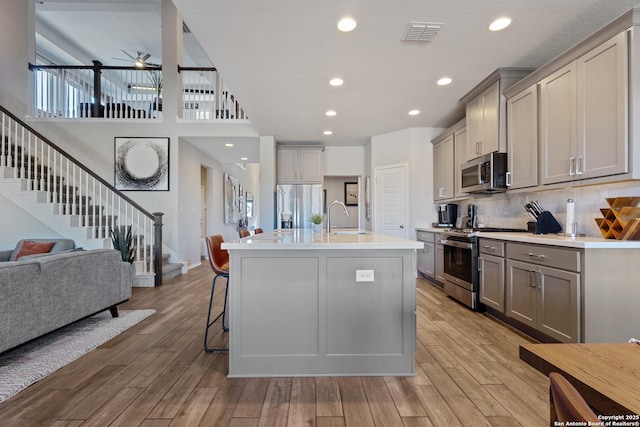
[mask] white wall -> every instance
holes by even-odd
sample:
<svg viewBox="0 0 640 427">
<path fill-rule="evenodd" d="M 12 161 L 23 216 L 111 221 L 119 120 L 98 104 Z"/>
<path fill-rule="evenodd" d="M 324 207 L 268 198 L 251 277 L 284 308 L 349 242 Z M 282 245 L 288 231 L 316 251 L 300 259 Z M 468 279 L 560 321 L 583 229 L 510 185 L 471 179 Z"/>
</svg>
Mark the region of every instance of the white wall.
<svg viewBox="0 0 640 427">
<path fill-rule="evenodd" d="M 265 231 L 269 230 L 273 230 L 275 218 L 275 201 L 276 179 L 276 140 L 272 137 L 260 137 L 260 185 L 259 189 L 260 199 L 259 224 Z"/>
<path fill-rule="evenodd" d="M 2 227 L 2 231 L 0 234 L 0 250 L 6 250 L 14 248 L 18 240 L 26 238 L 57 238 L 64 237 L 36 219 L 28 213 L 1 194 L 0 195 L 0 223 L 7 225 Z"/>
<path fill-rule="evenodd" d="M 361 146 L 339 147 L 330 146 L 325 148 L 323 155 L 324 156 L 325 176 L 362 176 L 365 172 L 365 159 L 364 152 L 365 148 Z"/>
<path fill-rule="evenodd" d="M 415 238 L 415 227 L 424 225 L 436 221 L 436 213 L 433 203 L 433 163 L 431 139 L 442 133 L 445 129 L 437 128 L 410 128 L 394 132 L 372 137 L 370 143 L 371 158 L 369 168 L 369 174 L 373 177 L 373 171 L 376 167 L 407 163 L 409 167 L 409 209 L 407 221 L 408 238 Z M 373 205 L 377 201 L 373 200 Z M 372 204 L 372 212 L 374 208 Z"/>
</svg>

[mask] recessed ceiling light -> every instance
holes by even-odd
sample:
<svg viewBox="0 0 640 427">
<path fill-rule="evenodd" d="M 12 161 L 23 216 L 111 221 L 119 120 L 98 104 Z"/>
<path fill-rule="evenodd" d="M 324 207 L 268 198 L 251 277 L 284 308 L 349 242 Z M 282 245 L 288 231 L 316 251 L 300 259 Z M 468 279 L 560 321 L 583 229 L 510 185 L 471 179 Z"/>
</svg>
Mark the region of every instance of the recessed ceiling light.
<svg viewBox="0 0 640 427">
<path fill-rule="evenodd" d="M 325 114 L 328 116 L 335 116 L 337 114 L 336 111 L 331 110 L 327 110 Z"/>
<path fill-rule="evenodd" d="M 499 31 L 504 29 L 510 25 L 511 21 L 511 19 L 507 17 L 502 17 L 497 19 L 490 24 L 489 29 L 491 31 Z"/>
<path fill-rule="evenodd" d="M 340 86 L 344 83 L 342 79 L 340 78 L 334 78 L 329 81 L 330 85 L 335 86 Z"/>
<path fill-rule="evenodd" d="M 452 79 L 448 77 L 441 77 L 437 82 L 438 85 L 442 86 L 450 84 L 452 81 Z"/>
<path fill-rule="evenodd" d="M 345 17 L 347 18 L 344 18 L 339 21 L 337 26 L 340 31 L 347 32 L 351 31 L 356 28 L 357 24 L 355 20 L 349 17 Z"/>
<path fill-rule="evenodd" d="M 243 161 L 245 161 L 249 159 L 246 157 L 243 157 L 239 158 Z"/>
<path fill-rule="evenodd" d="M 322 133 L 325 135 L 332 135 L 333 132 L 329 130 L 326 130 Z"/>
<path fill-rule="evenodd" d="M 415 109 L 408 112 L 410 113 L 407 114 L 414 116 L 420 114 L 420 110 Z"/>
<path fill-rule="evenodd" d="M 225 143 L 225 146 L 228 147 L 232 147 L 235 145 L 231 143 Z"/>
</svg>

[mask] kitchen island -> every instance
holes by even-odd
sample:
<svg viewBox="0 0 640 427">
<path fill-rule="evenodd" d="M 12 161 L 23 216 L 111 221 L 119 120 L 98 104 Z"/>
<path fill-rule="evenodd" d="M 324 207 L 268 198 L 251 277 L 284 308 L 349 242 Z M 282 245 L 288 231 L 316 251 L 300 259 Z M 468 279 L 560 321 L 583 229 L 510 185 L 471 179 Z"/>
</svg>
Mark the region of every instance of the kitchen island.
<svg viewBox="0 0 640 427">
<path fill-rule="evenodd" d="M 414 358 L 416 334 L 415 301 L 416 249 L 422 248 L 422 243 L 359 230 L 342 230 L 336 233 L 313 233 L 308 229 L 278 230 L 224 243 L 222 247 L 230 252 L 229 307 L 230 315 L 229 350 L 229 377 L 353 375 L 415 375 Z"/>
</svg>

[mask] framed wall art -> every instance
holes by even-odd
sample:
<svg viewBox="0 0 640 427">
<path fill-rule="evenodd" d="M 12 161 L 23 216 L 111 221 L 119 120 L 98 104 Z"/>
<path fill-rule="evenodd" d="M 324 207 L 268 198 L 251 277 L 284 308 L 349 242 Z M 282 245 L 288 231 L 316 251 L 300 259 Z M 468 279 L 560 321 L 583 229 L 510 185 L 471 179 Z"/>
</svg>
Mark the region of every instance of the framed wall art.
<svg viewBox="0 0 640 427">
<path fill-rule="evenodd" d="M 169 191 L 169 145 L 170 139 L 166 137 L 114 137 L 114 185 L 117 190 L 130 191 Z"/>
<path fill-rule="evenodd" d="M 345 196 L 345 206 L 358 206 L 358 182 L 344 182 Z"/>
<path fill-rule="evenodd" d="M 240 204 L 239 191 L 240 185 L 238 179 L 224 172 L 223 178 L 224 180 L 224 222 L 228 224 L 236 223 L 240 220 L 239 209 Z"/>
</svg>

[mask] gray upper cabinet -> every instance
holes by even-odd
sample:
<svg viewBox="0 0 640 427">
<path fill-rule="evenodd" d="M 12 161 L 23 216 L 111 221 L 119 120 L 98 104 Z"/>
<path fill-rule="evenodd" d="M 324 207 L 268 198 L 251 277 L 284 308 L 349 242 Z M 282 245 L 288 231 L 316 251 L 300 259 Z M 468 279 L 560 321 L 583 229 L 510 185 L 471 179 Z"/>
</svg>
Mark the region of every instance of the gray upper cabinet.
<svg viewBox="0 0 640 427">
<path fill-rule="evenodd" d="M 454 197 L 454 187 L 455 183 L 454 178 L 454 135 L 450 134 L 443 139 L 433 144 L 434 178 L 434 200 L 438 201 L 440 200 L 449 199 Z"/>
<path fill-rule="evenodd" d="M 576 172 L 583 178 L 591 178 L 628 172 L 627 143 L 627 104 L 628 85 L 627 48 L 627 33 L 624 32 L 578 59 L 577 63 L 578 91 L 578 157 L 577 161 L 579 168 Z"/>
<path fill-rule="evenodd" d="M 540 99 L 541 131 L 540 139 L 541 159 L 541 180 L 543 184 L 547 184 L 566 181 L 572 179 L 575 174 L 575 152 L 577 148 L 577 108 L 576 85 L 576 68 L 575 63 L 571 63 L 542 80 L 540 84 L 541 95 Z"/>
<path fill-rule="evenodd" d="M 535 84 L 507 100 L 507 120 L 508 166 L 507 185 L 512 189 L 531 187 L 538 185 L 538 111 L 537 86 Z"/>
<path fill-rule="evenodd" d="M 541 157 L 540 174 L 542 185 L 619 174 L 628 172 L 627 137 L 628 108 L 627 33 L 624 32 L 597 47 L 540 81 L 540 151 Z"/>
<path fill-rule="evenodd" d="M 499 90 L 500 84 L 498 80 L 481 94 L 469 102 L 466 109 L 467 125 L 467 147 L 465 160 L 468 161 L 487 153 L 498 151 L 500 147 L 499 142 L 499 136 L 500 94 Z"/>
<path fill-rule="evenodd" d="M 466 150 L 466 135 L 465 120 L 463 119 L 448 129 L 442 134 L 432 140 L 433 146 L 433 171 L 434 193 L 434 201 L 439 201 L 461 196 L 467 194 L 462 192 L 461 185 L 461 174 L 460 164 L 465 162 L 464 157 L 460 155 Z"/>
<path fill-rule="evenodd" d="M 277 149 L 277 182 L 280 184 L 309 183 L 322 183 L 324 178 L 323 158 L 322 147 L 283 147 Z"/>
<path fill-rule="evenodd" d="M 469 161 L 488 153 L 495 152 L 506 152 L 507 148 L 506 139 L 506 99 L 503 92 L 533 70 L 526 68 L 499 68 L 481 82 L 460 100 L 466 104 L 466 136 L 467 140 L 464 161 Z"/>
</svg>

